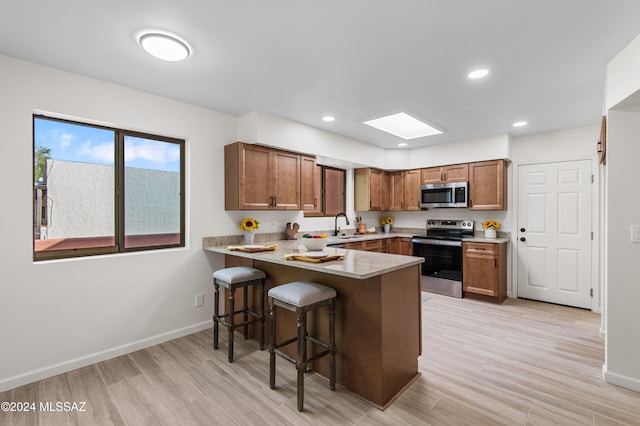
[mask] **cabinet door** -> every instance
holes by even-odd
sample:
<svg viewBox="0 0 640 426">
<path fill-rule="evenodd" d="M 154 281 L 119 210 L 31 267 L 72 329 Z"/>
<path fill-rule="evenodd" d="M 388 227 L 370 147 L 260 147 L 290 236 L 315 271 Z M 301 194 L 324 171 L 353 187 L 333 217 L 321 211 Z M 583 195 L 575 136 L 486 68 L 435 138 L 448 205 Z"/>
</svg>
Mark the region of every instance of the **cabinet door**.
<svg viewBox="0 0 640 426">
<path fill-rule="evenodd" d="M 489 161 L 472 163 L 469 164 L 469 208 L 472 210 L 504 210 L 506 205 L 505 198 L 505 174 L 506 164 L 504 160 Z"/>
<path fill-rule="evenodd" d="M 370 210 L 377 211 L 382 210 L 382 170 L 370 169 L 369 189 L 370 205 Z"/>
<path fill-rule="evenodd" d="M 444 180 L 447 182 L 465 182 L 469 180 L 469 167 L 468 162 L 464 164 L 460 164 L 447 166 L 443 167 L 444 171 Z"/>
<path fill-rule="evenodd" d="M 395 172 L 389 172 L 389 188 L 390 192 L 389 197 L 389 210 L 404 210 L 405 182 L 405 175 L 403 171 L 399 171 Z"/>
<path fill-rule="evenodd" d="M 389 249 L 389 253 L 394 254 L 401 254 L 400 247 L 400 242 L 401 238 L 390 238 L 388 244 Z"/>
<path fill-rule="evenodd" d="M 380 238 L 375 240 L 367 240 L 362 242 L 362 250 L 369 251 L 380 252 L 382 247 Z"/>
<path fill-rule="evenodd" d="M 400 254 L 402 255 L 411 256 L 413 253 L 412 242 L 411 238 L 400 238 L 400 243 L 399 241 L 400 249 Z"/>
<path fill-rule="evenodd" d="M 300 172 L 301 188 L 300 193 L 302 210 L 306 212 L 312 212 L 316 211 L 318 206 L 317 185 L 319 175 L 315 157 L 301 156 L 301 174 Z"/>
<path fill-rule="evenodd" d="M 498 257 L 495 251 L 495 244 L 487 243 L 463 243 L 463 290 L 467 292 L 496 297 L 498 296 L 498 280 L 499 276 L 498 261 Z"/>
<path fill-rule="evenodd" d="M 436 183 L 442 182 L 443 178 L 443 175 L 441 167 L 434 167 L 428 168 L 421 169 L 421 184 L 425 184 Z"/>
<path fill-rule="evenodd" d="M 390 209 L 390 177 L 388 172 L 382 170 L 380 177 L 380 206 L 380 210 L 386 211 Z"/>
<path fill-rule="evenodd" d="M 271 150 L 263 147 L 245 144 L 240 144 L 239 173 L 239 199 L 238 208 L 241 210 L 262 210 L 269 209 L 272 204 L 269 168 Z"/>
<path fill-rule="evenodd" d="M 363 242 L 349 242 L 345 243 L 345 249 L 356 250 L 363 250 Z"/>
<path fill-rule="evenodd" d="M 301 210 L 300 195 L 300 155 L 287 152 L 274 150 L 271 155 L 270 172 L 271 193 L 274 198 L 272 202 L 272 208 L 283 210 Z"/>
<path fill-rule="evenodd" d="M 403 210 L 412 211 L 420 210 L 419 201 L 420 203 L 420 190 L 421 170 L 409 170 L 404 172 L 404 199 Z"/>
</svg>

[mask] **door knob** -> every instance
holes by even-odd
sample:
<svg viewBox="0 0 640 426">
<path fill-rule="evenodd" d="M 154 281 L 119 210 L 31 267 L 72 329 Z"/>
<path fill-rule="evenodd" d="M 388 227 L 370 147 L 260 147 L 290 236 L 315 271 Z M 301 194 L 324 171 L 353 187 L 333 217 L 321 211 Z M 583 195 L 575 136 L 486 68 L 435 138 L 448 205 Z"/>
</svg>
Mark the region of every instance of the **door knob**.
<svg viewBox="0 0 640 426">
<path fill-rule="evenodd" d="M 520 232 L 524 232 L 527 230 L 524 228 L 520 228 Z"/>
<path fill-rule="evenodd" d="M 520 239 L 521 242 L 525 242 L 526 240 L 526 238 L 522 237 Z"/>
</svg>

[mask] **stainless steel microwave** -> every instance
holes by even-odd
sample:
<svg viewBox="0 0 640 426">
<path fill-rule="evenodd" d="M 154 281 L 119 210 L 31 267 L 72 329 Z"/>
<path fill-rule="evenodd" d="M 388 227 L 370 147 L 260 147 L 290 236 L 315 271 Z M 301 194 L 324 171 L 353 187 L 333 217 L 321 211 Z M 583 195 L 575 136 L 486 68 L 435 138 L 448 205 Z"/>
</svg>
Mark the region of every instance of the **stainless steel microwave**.
<svg viewBox="0 0 640 426">
<path fill-rule="evenodd" d="M 445 183 L 425 184 L 420 186 L 420 208 L 464 208 L 468 207 L 468 182 L 452 182 L 450 183 Z"/>
</svg>

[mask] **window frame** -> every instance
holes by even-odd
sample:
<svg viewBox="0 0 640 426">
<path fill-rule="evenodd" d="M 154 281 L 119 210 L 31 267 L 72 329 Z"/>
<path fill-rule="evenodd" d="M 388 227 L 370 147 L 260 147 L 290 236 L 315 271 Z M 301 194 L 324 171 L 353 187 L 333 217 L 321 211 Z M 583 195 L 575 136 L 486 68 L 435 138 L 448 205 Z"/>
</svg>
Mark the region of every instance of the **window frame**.
<svg viewBox="0 0 640 426">
<path fill-rule="evenodd" d="M 185 237 L 186 197 L 185 187 L 186 175 L 185 164 L 186 140 L 162 135 L 124 129 L 34 113 L 32 117 L 32 184 L 33 190 L 32 199 L 33 225 L 32 242 L 33 260 L 38 261 L 125 253 L 185 247 L 186 235 Z M 114 246 L 35 251 L 36 234 L 40 232 L 36 229 L 36 193 L 38 186 L 35 181 L 36 163 L 36 144 L 35 131 L 36 123 L 39 119 L 107 130 L 114 132 L 114 216 L 113 220 L 114 232 Z M 124 145 L 125 137 L 134 137 L 175 144 L 179 146 L 180 152 L 180 199 L 179 204 L 180 212 L 179 231 L 180 235 L 178 243 L 129 247 L 125 247 L 125 194 L 126 190 L 125 181 L 125 170 Z"/>
</svg>

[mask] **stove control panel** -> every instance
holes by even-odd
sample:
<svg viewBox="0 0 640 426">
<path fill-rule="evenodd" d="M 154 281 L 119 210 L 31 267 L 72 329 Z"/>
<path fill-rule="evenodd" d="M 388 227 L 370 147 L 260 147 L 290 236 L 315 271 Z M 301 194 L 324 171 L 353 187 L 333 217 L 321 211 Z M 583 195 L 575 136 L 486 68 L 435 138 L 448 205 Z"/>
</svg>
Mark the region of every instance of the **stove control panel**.
<svg viewBox="0 0 640 426">
<path fill-rule="evenodd" d="M 449 229 L 472 230 L 474 229 L 474 220 L 450 220 L 432 219 L 428 219 L 426 223 L 427 229 L 432 228 Z"/>
</svg>

